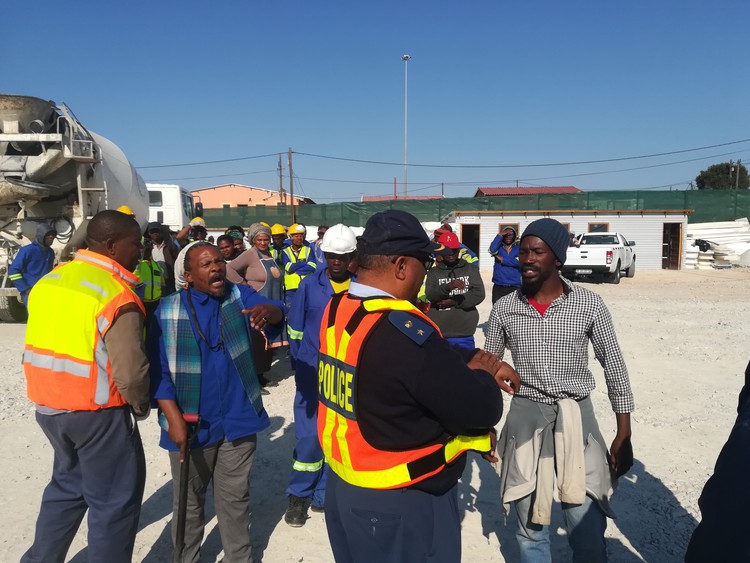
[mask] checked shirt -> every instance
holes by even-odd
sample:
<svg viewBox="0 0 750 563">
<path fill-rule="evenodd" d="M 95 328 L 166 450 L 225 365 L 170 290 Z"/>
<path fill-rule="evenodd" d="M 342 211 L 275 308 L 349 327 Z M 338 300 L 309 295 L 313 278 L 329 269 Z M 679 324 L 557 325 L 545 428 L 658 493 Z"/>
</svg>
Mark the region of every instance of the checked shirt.
<svg viewBox="0 0 750 563">
<path fill-rule="evenodd" d="M 627 370 L 616 336 L 610 313 L 599 295 L 562 279 L 565 292 L 552 303 L 542 317 L 519 290 L 498 300 L 493 306 L 488 322 L 485 350 L 497 354 L 502 360 L 506 347 L 511 351 L 514 366 L 521 378 L 521 388 L 516 395 L 538 402 L 553 404 L 564 398 L 582 399 L 588 396 L 595 387 L 594 376 L 588 368 L 588 342 L 592 344 L 596 358 L 603 367 L 609 398 L 615 413 L 629 413 L 635 408 Z"/>
</svg>

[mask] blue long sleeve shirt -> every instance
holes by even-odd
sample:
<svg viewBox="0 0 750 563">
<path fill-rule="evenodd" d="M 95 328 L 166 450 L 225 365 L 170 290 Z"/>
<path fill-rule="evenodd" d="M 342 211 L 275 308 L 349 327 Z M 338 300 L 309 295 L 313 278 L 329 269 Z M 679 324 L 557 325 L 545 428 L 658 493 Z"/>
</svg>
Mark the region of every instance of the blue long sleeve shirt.
<svg viewBox="0 0 750 563">
<path fill-rule="evenodd" d="M 521 283 L 520 264 L 518 259 L 519 253 L 519 244 L 514 244 L 509 251 L 503 244 L 502 235 L 497 235 L 490 246 L 489 252 L 493 257 L 498 256 L 502 257 L 502 262 L 494 261 L 492 282 L 495 285 L 515 287 L 520 287 Z"/>
<path fill-rule="evenodd" d="M 52 270 L 55 255 L 51 248 L 45 247 L 35 240 L 34 242 L 21 248 L 14 258 L 9 268 L 9 278 L 20 293 L 24 293 L 30 290 L 41 278 Z"/>
<path fill-rule="evenodd" d="M 195 338 L 198 344 L 201 356 L 201 391 L 199 413 L 201 418 L 200 427 L 191 447 L 199 448 L 216 443 L 223 439 L 230 441 L 255 434 L 267 428 L 271 424 L 265 409 L 258 415 L 249 400 L 237 370 L 226 348 L 217 346 L 221 338 L 219 311 L 222 299 L 191 289 L 196 316 L 189 315 Z M 152 397 L 156 400 L 177 400 L 176 388 L 173 384 L 162 337 L 162 328 L 157 313 L 153 319 L 148 338 L 148 350 L 151 367 L 151 379 Z M 271 303 L 283 311 L 283 304 L 279 301 L 268 300 L 249 286 L 238 285 L 244 307 L 248 308 L 263 303 Z M 161 448 L 174 451 L 178 449 L 166 431 L 162 429 L 160 443 Z M 282 324 L 265 329 L 270 339 L 281 331 Z M 181 295 L 181 305 L 189 310 L 186 290 Z M 207 341 L 201 338 L 196 328 L 196 318 Z M 227 295 L 232 285 L 227 283 Z"/>
<path fill-rule="evenodd" d="M 290 352 L 296 360 L 312 366 L 316 366 L 320 344 L 320 327 L 324 310 L 334 293 L 332 285 L 325 269 L 319 269 L 314 274 L 303 279 L 294 297 L 293 305 L 289 312 L 288 325 L 290 348 Z"/>
</svg>

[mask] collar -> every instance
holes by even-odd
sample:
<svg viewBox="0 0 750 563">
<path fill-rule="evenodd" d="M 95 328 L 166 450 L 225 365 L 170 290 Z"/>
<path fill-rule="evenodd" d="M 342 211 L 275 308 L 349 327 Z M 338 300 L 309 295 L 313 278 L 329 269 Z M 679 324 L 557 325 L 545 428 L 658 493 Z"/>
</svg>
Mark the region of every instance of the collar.
<svg viewBox="0 0 750 563">
<path fill-rule="evenodd" d="M 130 272 L 114 260 L 102 254 L 85 249 L 77 250 L 75 260 L 85 262 L 110 272 L 115 276 L 121 279 L 124 283 L 132 288 L 140 283 L 138 277 L 132 272 Z"/>
<path fill-rule="evenodd" d="M 350 285 L 349 292 L 353 296 L 362 298 L 383 296 L 393 298 L 394 296 L 378 288 L 356 282 L 352 280 Z"/>
<path fill-rule="evenodd" d="M 563 299 L 567 299 L 571 293 L 575 291 L 575 287 L 570 281 L 560 275 L 560 279 L 563 285 L 563 293 L 554 300 L 550 305 L 551 306 Z M 518 291 L 517 293 L 522 301 L 530 305 L 527 297 L 522 291 Z"/>
</svg>

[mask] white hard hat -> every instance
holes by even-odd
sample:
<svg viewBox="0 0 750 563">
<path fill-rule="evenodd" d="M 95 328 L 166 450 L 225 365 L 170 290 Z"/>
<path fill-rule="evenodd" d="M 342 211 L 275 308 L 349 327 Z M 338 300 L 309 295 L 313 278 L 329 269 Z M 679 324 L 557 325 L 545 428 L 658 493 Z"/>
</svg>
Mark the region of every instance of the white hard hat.
<svg viewBox="0 0 750 563">
<path fill-rule="evenodd" d="M 352 252 L 356 249 L 356 237 L 352 229 L 342 224 L 336 224 L 328 229 L 325 233 L 321 242 L 320 247 L 322 251 L 335 254 L 348 254 Z"/>
</svg>

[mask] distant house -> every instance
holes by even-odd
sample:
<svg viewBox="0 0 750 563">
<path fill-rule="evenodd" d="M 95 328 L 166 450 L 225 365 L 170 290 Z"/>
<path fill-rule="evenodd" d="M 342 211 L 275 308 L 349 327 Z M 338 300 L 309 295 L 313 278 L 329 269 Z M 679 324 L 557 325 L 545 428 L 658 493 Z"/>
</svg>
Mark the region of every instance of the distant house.
<svg viewBox="0 0 750 563">
<path fill-rule="evenodd" d="M 552 194 L 570 194 L 581 193 L 583 191 L 573 186 L 540 186 L 536 187 L 479 187 L 473 197 L 504 196 L 518 196 L 529 195 Z"/>
<path fill-rule="evenodd" d="M 195 200 L 201 202 L 206 209 L 215 209 L 241 207 L 252 207 L 258 205 L 274 206 L 292 203 L 288 193 L 284 192 L 282 200 L 278 190 L 271 190 L 263 188 L 234 184 L 226 184 L 217 186 L 199 189 L 191 191 Z M 295 205 L 315 204 L 315 202 L 309 198 L 295 195 L 294 199 Z"/>
</svg>

